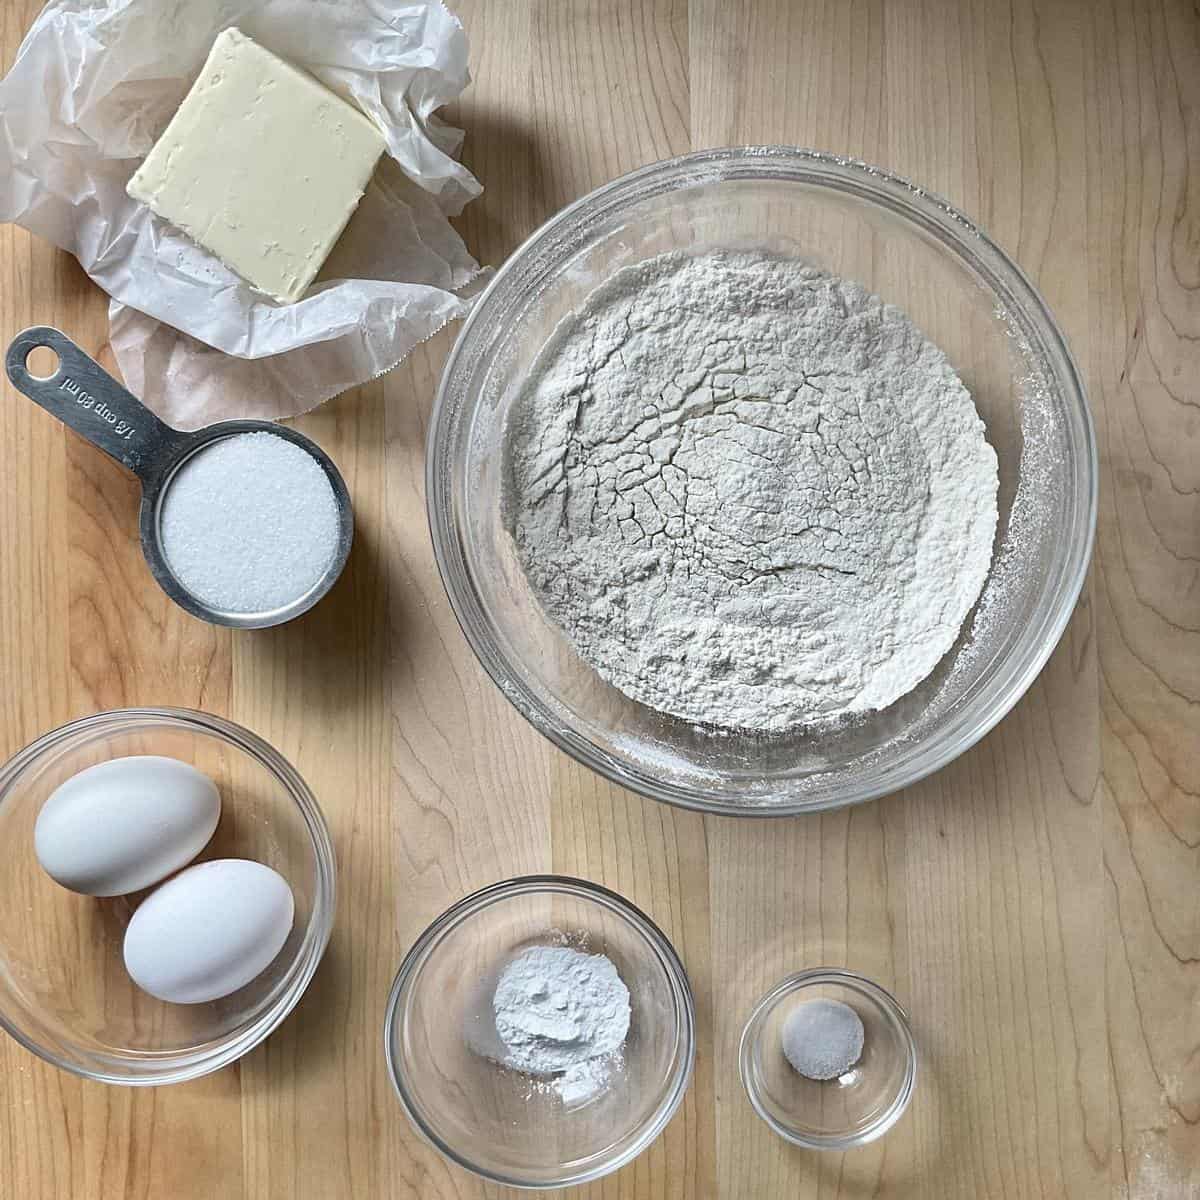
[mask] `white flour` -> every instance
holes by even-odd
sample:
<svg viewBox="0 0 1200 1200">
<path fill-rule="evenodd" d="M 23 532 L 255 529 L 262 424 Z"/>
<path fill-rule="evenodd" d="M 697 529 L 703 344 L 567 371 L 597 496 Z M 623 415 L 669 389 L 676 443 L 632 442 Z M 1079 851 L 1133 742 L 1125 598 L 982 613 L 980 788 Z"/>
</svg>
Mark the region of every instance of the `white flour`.
<svg viewBox="0 0 1200 1200">
<path fill-rule="evenodd" d="M 565 1102 L 578 1102 L 606 1084 L 613 1056 L 624 1043 L 630 1024 L 629 993 L 611 961 L 603 955 L 589 955 L 566 946 L 531 946 L 506 965 L 497 982 L 493 998 L 495 1029 L 504 1048 L 504 1065 L 537 1076 L 557 1075 L 556 1087 Z"/>
<path fill-rule="evenodd" d="M 773 731 L 883 708 L 918 684 L 949 649 L 986 578 L 996 523 L 997 463 L 969 394 L 944 356 L 901 311 L 850 283 L 793 260 L 761 254 L 662 255 L 617 273 L 559 326 L 540 352 L 507 429 L 505 516 L 524 570 L 547 613 L 602 676 L 637 701 L 695 723 Z"/>
</svg>

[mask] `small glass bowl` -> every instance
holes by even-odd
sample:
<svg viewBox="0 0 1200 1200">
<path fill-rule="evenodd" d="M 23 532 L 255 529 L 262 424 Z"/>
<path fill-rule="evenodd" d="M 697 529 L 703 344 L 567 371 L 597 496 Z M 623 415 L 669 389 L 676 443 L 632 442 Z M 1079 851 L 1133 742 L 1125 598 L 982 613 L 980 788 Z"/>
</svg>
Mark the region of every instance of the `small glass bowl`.
<svg viewBox="0 0 1200 1200">
<path fill-rule="evenodd" d="M 531 876 L 498 883 L 468 896 L 441 915 L 421 936 L 403 960 L 390 995 L 383 1035 L 388 1069 L 403 1108 L 415 1128 L 448 1159 L 486 1179 L 514 1187 L 545 1189 L 582 1183 L 606 1175 L 633 1159 L 658 1136 L 679 1106 L 690 1080 L 695 1056 L 695 1007 L 684 968 L 666 937 L 645 915 L 618 895 L 590 882 L 555 876 Z M 545 1082 L 501 1066 L 487 1056 L 489 1044 L 502 1052 L 491 1015 L 491 997 L 500 971 L 518 953 L 533 945 L 565 945 L 610 958 L 630 992 L 631 1020 L 628 1036 L 604 1088 L 589 1096 L 565 1100 Z"/>
<path fill-rule="evenodd" d="M 739 1050 L 739 1068 L 743 1084 L 754 1109 L 778 1135 L 808 1149 L 842 1151 L 874 1141 L 892 1127 L 904 1112 L 914 1091 L 917 1069 L 917 1051 L 905 1011 L 885 989 L 861 975 L 839 969 L 817 969 L 797 973 L 783 980 L 758 1002 L 744 1029 Z M 858 1062 L 839 1078 L 818 1082 L 803 1077 L 786 1060 L 782 1046 L 783 1025 L 799 1004 L 819 998 L 840 1001 L 854 1008 L 864 1025 L 863 1052 Z"/>
<path fill-rule="evenodd" d="M 0 771 L 0 1025 L 26 1048 L 55 1065 L 83 1077 L 113 1084 L 153 1086 L 197 1078 L 234 1062 L 283 1022 L 308 985 L 329 940 L 335 907 L 335 860 L 327 828 L 314 796 L 292 766 L 262 739 L 230 722 L 208 714 L 176 709 L 123 709 L 75 720 L 45 735 L 18 753 Z M 282 950 L 260 976 L 233 994 L 212 1002 L 192 1005 L 167 1004 L 138 989 L 123 968 L 123 942 L 126 925 L 146 891 L 106 899 L 80 895 L 59 886 L 36 861 L 33 831 L 38 812 L 52 791 L 75 773 L 108 759 L 131 755 L 164 755 L 192 764 L 211 778 L 221 793 L 222 814 L 213 838 L 195 861 L 233 857 L 254 859 L 275 869 L 289 882 L 295 901 L 294 926 Z"/>
</svg>

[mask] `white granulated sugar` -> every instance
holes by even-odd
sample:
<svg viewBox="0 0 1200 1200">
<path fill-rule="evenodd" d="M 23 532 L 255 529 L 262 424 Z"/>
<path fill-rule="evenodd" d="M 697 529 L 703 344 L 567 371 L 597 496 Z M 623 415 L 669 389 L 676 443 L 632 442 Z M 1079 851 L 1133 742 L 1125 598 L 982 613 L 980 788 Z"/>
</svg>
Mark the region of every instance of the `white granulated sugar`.
<svg viewBox="0 0 1200 1200">
<path fill-rule="evenodd" d="M 162 503 L 160 524 L 163 553 L 173 574 L 187 591 L 214 609 L 234 613 L 262 613 L 282 608 L 306 594 L 324 575 L 338 549 L 340 522 L 334 491 L 322 466 L 303 447 L 266 431 L 238 434 L 212 443 L 187 460 L 170 483 Z"/>
<path fill-rule="evenodd" d="M 500 975 L 492 998 L 496 1032 L 504 1048 L 503 1065 L 536 1076 L 558 1076 L 554 1083 L 562 1099 L 570 1104 L 587 1098 L 607 1084 L 615 1056 L 624 1043 L 630 1024 L 630 994 L 612 962 L 604 955 L 591 955 L 568 947 L 539 945 L 524 950 L 508 963 Z"/>
<path fill-rule="evenodd" d="M 843 1075 L 860 1060 L 864 1044 L 864 1025 L 857 1012 L 850 1006 L 840 1001 L 822 998 L 799 1003 L 785 1020 L 781 1036 L 784 1055 L 795 1070 L 807 1078 L 817 1081 L 826 1081 Z"/>
<path fill-rule="evenodd" d="M 756 253 L 665 254 L 619 272 L 562 322 L 541 351 L 508 420 L 504 516 L 526 575 L 545 610 L 599 674 L 635 700 L 695 723 L 767 731 L 816 724 L 886 707 L 921 681 L 951 647 L 987 576 L 997 518 L 997 462 L 968 392 L 945 357 L 902 312 L 857 285 L 791 259 Z"/>
</svg>

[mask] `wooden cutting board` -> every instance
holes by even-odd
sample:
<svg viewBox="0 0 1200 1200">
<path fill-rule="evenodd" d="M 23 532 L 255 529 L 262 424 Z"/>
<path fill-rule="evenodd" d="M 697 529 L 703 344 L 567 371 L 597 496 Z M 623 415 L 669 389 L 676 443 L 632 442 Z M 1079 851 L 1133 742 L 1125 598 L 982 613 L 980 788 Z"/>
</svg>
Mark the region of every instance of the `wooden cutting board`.
<svg viewBox="0 0 1200 1200">
<path fill-rule="evenodd" d="M 272 632 L 240 636 L 202 626 L 171 606 L 150 580 L 137 549 L 135 484 L 7 386 L 0 431 L 0 754 L 71 717 L 125 704 L 187 704 L 227 715 L 264 735 L 297 765 L 323 801 L 337 846 L 341 897 L 333 944 L 309 993 L 283 1028 L 236 1067 L 190 1085 L 138 1092 L 87 1084 L 51 1069 L 5 1038 L 0 1046 L 0 1196 L 32 1200 L 456 1198 L 503 1194 L 446 1165 L 411 1133 L 385 1080 L 380 1031 L 387 990 L 402 952 L 435 913 L 476 885 L 521 872 L 556 869 L 618 888 L 662 924 L 685 959 L 698 995 L 701 1051 L 691 1093 L 666 1133 L 637 1163 L 576 1196 L 616 1197 L 1172 1198 L 1200 1195 L 1200 11 L 1177 0 L 461 0 L 476 82 L 450 117 L 468 130 L 463 157 L 487 188 L 459 225 L 479 259 L 496 264 L 555 209 L 624 170 L 696 147 L 782 141 L 863 157 L 924 183 L 975 217 L 1038 283 L 1064 326 L 1089 383 L 1104 465 L 1099 537 L 1092 577 L 1061 647 L 1025 699 L 985 741 L 933 779 L 885 801 L 809 819 L 740 821 L 680 813 L 609 786 L 540 740 L 485 678 L 457 629 L 434 566 L 424 512 L 423 445 L 435 383 L 454 331 L 436 337 L 384 380 L 346 395 L 298 423 L 340 463 L 355 497 L 360 535 L 346 578 L 308 619 Z M 911 1111 L 885 1140 L 845 1156 L 804 1153 L 781 1144 L 751 1112 L 736 1077 L 736 1040 L 751 1000 L 785 969 L 843 963 L 879 978 L 911 1011 L 924 1067 Z M 107 303 L 67 255 L 10 227 L 0 229 L 0 338 L 34 322 L 58 324 L 103 357 Z M 0 30 L 7 65 L 38 7 L 28 0 L 3 0 Z"/>
</svg>

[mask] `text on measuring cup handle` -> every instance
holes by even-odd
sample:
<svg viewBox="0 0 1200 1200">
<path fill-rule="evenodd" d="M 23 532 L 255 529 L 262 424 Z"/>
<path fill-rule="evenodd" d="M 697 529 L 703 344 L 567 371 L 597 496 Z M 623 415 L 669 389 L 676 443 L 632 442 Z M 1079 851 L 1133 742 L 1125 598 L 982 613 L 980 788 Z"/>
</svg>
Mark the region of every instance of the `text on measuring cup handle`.
<svg viewBox="0 0 1200 1200">
<path fill-rule="evenodd" d="M 109 407 L 105 401 L 98 399 L 69 376 L 64 374 L 59 384 L 59 389 L 68 393 L 79 407 L 89 411 L 106 422 L 116 436 L 130 439 L 137 429 L 131 422 L 120 416 Z"/>
</svg>

